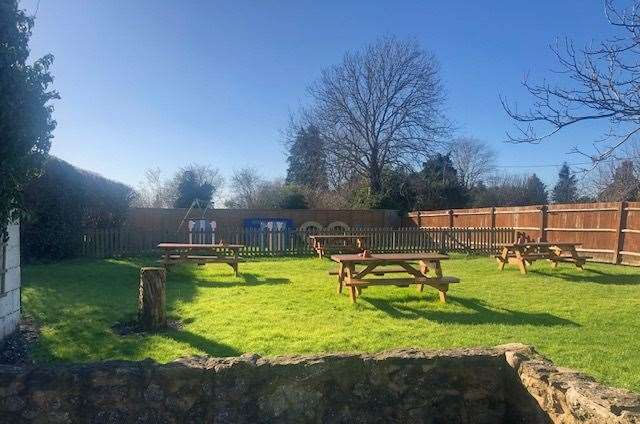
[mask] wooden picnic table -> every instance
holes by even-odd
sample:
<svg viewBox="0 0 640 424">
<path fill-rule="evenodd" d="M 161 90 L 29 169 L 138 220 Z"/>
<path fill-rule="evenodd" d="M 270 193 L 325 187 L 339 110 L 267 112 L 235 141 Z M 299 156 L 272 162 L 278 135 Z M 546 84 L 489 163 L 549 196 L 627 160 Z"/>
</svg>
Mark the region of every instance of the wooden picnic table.
<svg viewBox="0 0 640 424">
<path fill-rule="evenodd" d="M 414 284 L 419 292 L 423 291 L 425 284 L 437 289 L 441 302 L 446 302 L 446 294 L 450 283 L 459 283 L 459 278 L 443 276 L 440 261 L 448 259 L 447 255 L 432 253 L 391 253 L 387 254 L 372 254 L 365 256 L 361 254 L 346 254 L 332 255 L 331 260 L 338 263 L 338 293 L 342 292 L 343 287 L 348 287 L 351 301 L 353 304 L 365 287 L 380 285 L 393 285 L 401 287 L 407 287 Z M 410 278 L 364 278 L 370 275 L 381 275 L 394 273 L 409 274 Z M 431 277 L 427 275 L 432 268 L 436 276 Z M 356 265 L 364 265 L 364 269 L 356 270 Z M 418 268 L 411 262 L 418 262 Z M 380 268 L 386 266 L 394 266 L 391 268 Z"/>
<path fill-rule="evenodd" d="M 313 248 L 321 259 L 328 253 L 334 252 L 339 253 L 357 253 L 365 250 L 365 240 L 369 237 L 362 235 L 310 235 L 309 237 Z"/>
<path fill-rule="evenodd" d="M 179 243 L 160 243 L 157 247 L 163 251 L 161 261 L 168 268 L 171 264 L 182 263 L 195 263 L 199 265 L 204 265 L 208 263 L 227 263 L 234 271 L 235 276 L 239 276 L 238 267 L 239 262 L 244 262 L 244 258 L 239 256 L 240 250 L 244 248 L 244 245 L 236 244 L 201 244 Z"/>
<path fill-rule="evenodd" d="M 564 242 L 519 241 L 521 242 L 497 244 L 497 246 L 502 248 L 500 254 L 496 255 L 499 270 L 503 270 L 506 264 L 517 265 L 523 275 L 527 273 L 527 266 L 537 260 L 548 260 L 554 268 L 561 262 L 574 263 L 577 268 L 582 270 L 586 260 L 592 258 L 589 256 L 580 256 L 575 248 L 582 243 Z"/>
</svg>

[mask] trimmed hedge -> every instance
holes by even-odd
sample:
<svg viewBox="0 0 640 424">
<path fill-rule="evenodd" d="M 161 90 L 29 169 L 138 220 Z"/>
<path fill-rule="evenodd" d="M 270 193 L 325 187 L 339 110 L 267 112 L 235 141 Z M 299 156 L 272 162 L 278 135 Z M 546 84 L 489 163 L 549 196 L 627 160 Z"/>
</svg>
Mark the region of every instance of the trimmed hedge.
<svg viewBox="0 0 640 424">
<path fill-rule="evenodd" d="M 131 187 L 105 178 L 97 174 L 77 168 L 66 162 L 52 156 L 46 162 L 43 175 L 25 188 L 24 195 L 24 205 L 27 213 L 21 224 L 21 241 L 22 259 L 27 262 L 66 259 L 77 255 L 83 228 L 111 228 L 122 225 L 135 192 Z"/>
</svg>

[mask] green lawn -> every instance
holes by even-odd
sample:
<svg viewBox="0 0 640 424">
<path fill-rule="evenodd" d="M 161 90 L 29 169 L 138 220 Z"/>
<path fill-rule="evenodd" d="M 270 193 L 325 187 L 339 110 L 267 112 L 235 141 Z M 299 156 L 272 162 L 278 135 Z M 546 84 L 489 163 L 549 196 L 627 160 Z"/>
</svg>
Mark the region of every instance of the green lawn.
<svg viewBox="0 0 640 424">
<path fill-rule="evenodd" d="M 583 370 L 607 383 L 640 392 L 640 272 L 636 268 L 591 264 L 582 273 L 568 264 L 554 270 L 545 262 L 536 262 L 528 276 L 522 276 L 513 267 L 500 273 L 491 259 L 458 257 L 443 263 L 444 274 L 461 277 L 462 283 L 451 287 L 449 304 L 438 303 L 436 290 L 428 288 L 420 294 L 413 288 L 380 287 L 368 288 L 353 306 L 346 294 L 338 295 L 335 290 L 335 277 L 326 273 L 335 266 L 326 259 L 273 259 L 253 261 L 241 265 L 242 278 L 234 278 L 229 267 L 218 264 L 200 268 L 186 266 L 175 269 L 168 276 L 168 306 L 170 315 L 184 323 L 183 330 L 148 336 L 117 336 L 110 328 L 114 323 L 131 317 L 136 308 L 139 267 L 153 263 L 152 259 L 76 261 L 26 267 L 23 272 L 23 310 L 42 326 L 42 334 L 34 353 L 38 361 L 91 361 L 109 359 L 141 359 L 149 357 L 159 361 L 168 361 L 182 356 L 203 354 L 226 356 L 254 352 L 264 355 L 336 351 L 377 351 L 399 347 L 447 348 L 463 346 L 489 346 L 511 342 L 529 343 L 558 364 Z"/>
</svg>

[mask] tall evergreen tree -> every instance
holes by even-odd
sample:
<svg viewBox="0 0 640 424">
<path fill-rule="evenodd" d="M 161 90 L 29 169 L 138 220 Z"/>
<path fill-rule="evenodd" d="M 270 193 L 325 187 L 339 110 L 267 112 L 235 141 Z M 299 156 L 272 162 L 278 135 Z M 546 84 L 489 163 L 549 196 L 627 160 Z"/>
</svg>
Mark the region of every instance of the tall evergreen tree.
<svg viewBox="0 0 640 424">
<path fill-rule="evenodd" d="M 426 210 L 465 207 L 469 200 L 469 195 L 468 191 L 458 176 L 449 155 L 437 154 L 423 164 L 423 168 L 418 174 L 415 180 L 416 208 L 422 210 Z"/>
<path fill-rule="evenodd" d="M 322 189 L 327 187 L 327 170 L 324 143 L 319 131 L 315 126 L 310 125 L 298 129 L 294 138 L 290 143 L 289 149 L 288 164 L 286 183 L 314 189 Z"/>
<path fill-rule="evenodd" d="M 189 208 L 195 200 L 207 205 L 213 206 L 213 199 L 222 184 L 222 179 L 219 175 L 218 170 L 209 166 L 190 164 L 177 172 L 173 180 L 170 184 L 174 196 L 174 207 L 179 208 Z"/>
<path fill-rule="evenodd" d="M 576 176 L 571 173 L 570 166 L 565 162 L 562 166 L 558 174 L 558 180 L 553 189 L 552 196 L 552 200 L 556 203 L 575 203 L 578 197 L 577 182 Z"/>
<path fill-rule="evenodd" d="M 525 196 L 527 204 L 544 204 L 548 203 L 548 195 L 546 187 L 544 183 L 543 183 L 535 173 L 527 178 L 525 189 Z"/>
</svg>

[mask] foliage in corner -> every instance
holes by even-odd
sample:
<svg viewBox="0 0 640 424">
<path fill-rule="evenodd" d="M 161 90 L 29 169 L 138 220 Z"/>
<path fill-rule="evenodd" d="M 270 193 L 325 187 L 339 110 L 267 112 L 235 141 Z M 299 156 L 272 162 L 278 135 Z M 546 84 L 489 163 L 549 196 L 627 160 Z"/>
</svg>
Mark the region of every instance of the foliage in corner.
<svg viewBox="0 0 640 424">
<path fill-rule="evenodd" d="M 97 174 L 77 168 L 68 163 L 51 155 L 45 164 L 42 176 L 27 185 L 24 190 L 23 202 L 26 212 L 21 225 L 21 255 L 25 263 L 39 261 L 58 260 L 76 257 L 85 229 L 118 228 L 125 222 L 127 212 L 135 194 L 131 187 L 105 178 Z"/>
<path fill-rule="evenodd" d="M 17 218 L 23 209 L 22 192 L 25 185 L 38 175 L 49 151 L 53 131 L 56 123 L 52 118 L 53 108 L 49 102 L 59 98 L 58 92 L 48 89 L 53 80 L 49 70 L 54 56 L 48 55 L 36 60 L 32 64 L 28 64 L 29 52 L 28 43 L 31 35 L 34 22 L 32 17 L 27 16 L 23 10 L 19 10 L 17 0 L 0 0 L 0 238 L 6 239 L 7 235 L 6 224 L 9 220 Z"/>
</svg>

